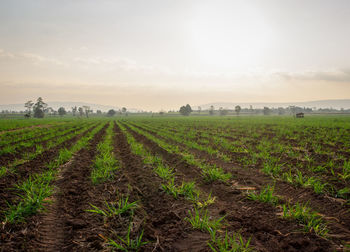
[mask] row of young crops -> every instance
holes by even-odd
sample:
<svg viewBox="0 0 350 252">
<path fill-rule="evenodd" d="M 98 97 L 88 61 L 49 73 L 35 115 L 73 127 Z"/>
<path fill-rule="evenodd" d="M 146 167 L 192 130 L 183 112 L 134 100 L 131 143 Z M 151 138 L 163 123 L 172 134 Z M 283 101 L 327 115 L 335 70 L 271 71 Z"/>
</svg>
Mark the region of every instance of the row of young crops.
<svg viewBox="0 0 350 252">
<path fill-rule="evenodd" d="M 330 251 L 346 249 L 350 241 L 349 182 L 350 178 L 349 155 L 350 130 L 342 120 L 335 122 L 331 118 L 326 122 L 314 120 L 280 122 L 271 120 L 233 118 L 228 120 L 219 118 L 151 119 L 139 118 L 135 119 L 112 121 L 101 120 L 83 121 L 70 121 L 30 130 L 23 127 L 21 134 L 14 130 L 6 133 L 6 138 L 1 138 L 0 153 L 2 172 L 0 176 L 2 226 L 0 235 L 1 249 L 7 251 L 23 249 L 34 250 L 62 250 L 179 251 Z M 9 144 L 16 147 L 7 150 Z"/>
</svg>

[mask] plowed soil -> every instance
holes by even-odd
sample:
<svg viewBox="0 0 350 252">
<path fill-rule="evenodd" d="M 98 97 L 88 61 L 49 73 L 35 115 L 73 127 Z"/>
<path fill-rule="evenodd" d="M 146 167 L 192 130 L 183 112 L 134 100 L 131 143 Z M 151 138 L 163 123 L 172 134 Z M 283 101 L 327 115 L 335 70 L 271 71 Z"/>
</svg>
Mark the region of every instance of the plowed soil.
<svg viewBox="0 0 350 252">
<path fill-rule="evenodd" d="M 79 230 L 86 225 L 81 215 L 85 215 L 85 210 L 88 205 L 90 186 L 91 188 L 90 177 L 91 165 L 94 159 L 97 144 L 102 138 L 105 132 L 106 126 L 96 134 L 88 147 L 81 150 L 76 154 L 70 162 L 63 166 L 58 179 L 55 184 L 56 190 L 51 198 L 52 204 L 48 204 L 46 211 L 42 214 L 28 219 L 26 223 L 21 223 L 14 225 L 7 225 L 2 227 L 1 234 L 1 251 L 16 251 L 20 250 L 31 251 L 74 251 L 70 248 L 77 246 L 74 242 L 79 235 Z"/>
<path fill-rule="evenodd" d="M 196 181 L 202 190 L 208 192 L 212 192 L 217 199 L 212 210 L 212 214 L 222 215 L 226 215 L 227 227 L 233 231 L 241 230 L 241 233 L 247 238 L 252 237 L 252 243 L 259 251 L 301 251 L 329 251 L 333 251 L 339 247 L 331 241 L 328 241 L 313 234 L 306 234 L 301 231 L 302 228 L 295 222 L 282 219 L 278 216 L 280 212 L 275 208 L 266 204 L 248 201 L 239 189 L 235 189 L 235 187 L 220 183 L 216 183 L 209 185 L 202 181 L 199 168 L 189 165 L 183 161 L 181 157 L 175 154 L 171 154 L 159 147 L 156 143 L 133 131 L 129 127 L 129 130 L 137 140 L 143 143 L 155 154 L 161 155 L 168 163 L 172 167 L 176 167 L 176 171 L 182 173 L 184 178 Z M 245 180 L 239 180 L 241 185 Z"/>
<path fill-rule="evenodd" d="M 190 149 L 191 153 L 197 157 L 205 160 L 209 163 L 222 167 L 226 172 L 230 172 L 235 176 L 235 180 L 241 184 L 241 187 L 252 187 L 258 189 L 262 189 L 267 184 L 275 184 L 275 190 L 278 195 L 282 197 L 288 202 L 297 203 L 297 202 L 308 203 L 315 210 L 322 214 L 327 221 L 330 232 L 329 236 L 340 244 L 343 241 L 350 241 L 350 210 L 348 205 L 344 204 L 344 200 L 334 198 L 324 195 L 318 195 L 314 193 L 312 189 L 308 188 L 296 187 L 282 181 L 273 181 L 272 178 L 261 172 L 255 167 L 245 167 L 244 169 L 234 164 L 225 162 L 208 154 L 208 153 L 194 149 Z M 185 146 L 160 136 L 142 127 L 137 127 L 169 143 L 176 144 L 185 149 Z M 156 144 L 152 143 L 154 145 L 149 148 L 154 150 Z M 145 141 L 153 142 L 144 137 Z"/>
<path fill-rule="evenodd" d="M 189 211 L 193 210 L 193 203 L 182 198 L 175 199 L 161 190 L 162 179 L 156 175 L 151 165 L 145 165 L 141 157 L 133 153 L 125 135 L 118 124 L 114 123 L 113 149 L 115 157 L 119 162 L 119 169 L 115 172 L 112 180 L 96 185 L 92 184 L 90 176 L 98 150 L 96 145 L 103 140 L 108 125 L 99 131 L 85 148 L 76 153 L 70 161 L 61 167 L 54 183 L 55 191 L 50 198 L 51 202 L 46 204 L 46 210 L 35 216 L 30 217 L 25 223 L 1 226 L 0 235 L 0 251 L 108 251 L 113 249 L 108 244 L 109 239 L 124 237 L 130 224 L 132 228 L 132 238 L 144 231 L 143 240 L 148 243 L 139 250 L 148 252 L 152 251 L 211 251 L 207 244 L 210 237 L 209 233 L 194 230 L 186 219 Z M 203 180 L 200 168 L 185 162 L 181 155 L 167 152 L 156 143 L 133 130 L 124 121 L 123 125 L 131 135 L 151 153 L 162 158 L 167 165 L 175 170 L 176 183 L 194 181 L 204 197 L 210 194 L 216 197 L 215 203 L 208 207 L 211 216 L 216 219 L 225 216 L 221 232 L 240 232 L 245 240 L 251 239 L 251 245 L 258 251 L 314 251 L 341 251 L 340 240 L 347 240 L 350 236 L 350 220 L 348 211 L 338 202 L 322 197 L 316 197 L 308 189 L 296 188 L 282 182 L 276 182 L 276 192 L 291 202 L 310 200 L 310 204 L 320 209 L 322 214 L 330 218 L 331 235 L 327 240 L 312 233 L 302 232 L 302 225 L 293 220 L 288 220 L 280 218 L 281 210 L 271 205 L 248 200 L 243 187 L 253 187 L 259 190 L 272 180 L 255 169 L 241 169 L 233 164 L 216 159 L 205 153 L 194 150 L 190 150 L 195 156 L 231 172 L 234 176 L 228 183 L 218 182 L 208 183 Z M 57 155 L 58 148 L 44 152 L 46 154 L 17 168 L 18 172 L 0 179 L 1 209 L 6 207 L 5 201 L 15 200 L 15 192 L 5 189 L 19 181 L 29 177 L 29 175 L 43 170 L 46 163 Z M 103 208 L 106 202 L 114 202 L 122 197 L 129 196 L 129 202 L 137 201 L 138 207 L 132 216 L 118 216 L 108 219 L 86 210 L 92 209 L 92 205 Z M 64 144 L 72 145 L 79 136 Z M 185 147 L 167 139 L 161 138 L 169 143 Z"/>
<path fill-rule="evenodd" d="M 71 146 L 90 130 L 94 128 L 94 127 L 91 128 L 76 136 L 75 136 L 70 139 L 51 149 L 46 150 L 38 156 L 31 160 L 21 165 L 18 165 L 14 173 L 9 173 L 4 176 L 0 178 L 0 209 L 4 210 L 7 209 L 8 204 L 12 204 L 18 197 L 14 188 L 14 185 L 26 179 L 30 176 L 43 171 L 48 163 L 54 159 L 62 148 L 68 148 Z M 3 216 L 3 212 L 0 213 L 0 218 L 4 217 Z"/>
</svg>

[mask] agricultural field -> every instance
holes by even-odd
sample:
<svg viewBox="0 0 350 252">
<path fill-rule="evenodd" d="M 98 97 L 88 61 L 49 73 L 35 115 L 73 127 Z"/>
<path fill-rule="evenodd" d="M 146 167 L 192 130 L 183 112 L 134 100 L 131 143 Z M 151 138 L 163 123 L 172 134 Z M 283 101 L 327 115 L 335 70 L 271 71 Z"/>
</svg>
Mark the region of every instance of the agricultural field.
<svg viewBox="0 0 350 252">
<path fill-rule="evenodd" d="M 21 120 L 0 120 L 0 251 L 202 251 L 350 251 L 350 116 L 312 116 L 300 119 L 280 116 L 247 116 L 219 117 L 215 116 L 163 117 L 119 116 L 114 118 Z"/>
</svg>

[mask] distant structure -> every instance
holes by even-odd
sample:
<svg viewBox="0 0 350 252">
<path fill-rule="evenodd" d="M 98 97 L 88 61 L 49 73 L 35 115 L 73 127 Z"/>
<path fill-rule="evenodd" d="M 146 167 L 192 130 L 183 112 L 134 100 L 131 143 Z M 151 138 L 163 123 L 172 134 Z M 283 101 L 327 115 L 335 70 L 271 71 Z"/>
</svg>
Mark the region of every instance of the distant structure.
<svg viewBox="0 0 350 252">
<path fill-rule="evenodd" d="M 296 113 L 296 118 L 304 118 L 304 113 L 300 112 L 302 113 Z"/>
</svg>

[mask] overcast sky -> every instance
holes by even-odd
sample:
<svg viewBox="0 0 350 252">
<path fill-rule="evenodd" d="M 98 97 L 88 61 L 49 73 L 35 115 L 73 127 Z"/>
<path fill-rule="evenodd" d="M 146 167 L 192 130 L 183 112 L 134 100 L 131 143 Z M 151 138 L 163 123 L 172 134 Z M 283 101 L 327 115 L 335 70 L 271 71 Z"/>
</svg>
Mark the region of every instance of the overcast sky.
<svg viewBox="0 0 350 252">
<path fill-rule="evenodd" d="M 350 98 L 350 1 L 346 0 L 244 0 L 240 1 L 230 0 L 175 0 L 119 0 L 21 0 L 0 0 L 0 104 L 19 103 L 42 96 L 45 101 L 77 101 L 140 108 L 150 110 L 177 109 L 184 104 L 198 105 L 211 102 L 279 102 Z"/>
</svg>

